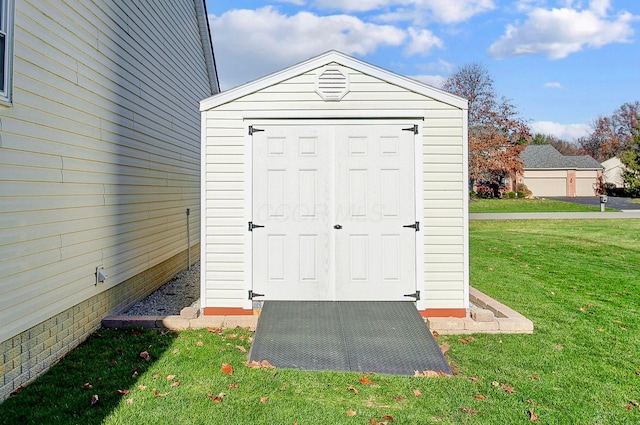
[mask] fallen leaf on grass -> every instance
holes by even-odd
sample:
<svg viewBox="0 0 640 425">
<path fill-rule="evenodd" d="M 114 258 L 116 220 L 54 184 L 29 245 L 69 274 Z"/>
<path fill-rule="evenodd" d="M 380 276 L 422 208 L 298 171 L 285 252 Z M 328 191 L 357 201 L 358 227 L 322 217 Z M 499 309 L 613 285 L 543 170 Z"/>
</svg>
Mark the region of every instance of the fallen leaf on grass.
<svg viewBox="0 0 640 425">
<path fill-rule="evenodd" d="M 233 374 L 233 366 L 227 363 L 223 363 L 221 369 L 221 370 L 224 374 L 231 375 Z"/>
<path fill-rule="evenodd" d="M 133 398 L 130 398 L 126 400 L 126 404 L 133 404 L 134 400 Z"/>
<path fill-rule="evenodd" d="M 204 346 L 204 343 L 201 341 L 197 341 L 196 344 L 196 346 L 200 347 Z"/>
<path fill-rule="evenodd" d="M 237 334 L 232 334 L 225 336 L 229 339 L 233 339 L 237 338 Z"/>
<path fill-rule="evenodd" d="M 171 380 L 175 379 L 176 375 L 169 375 L 165 378 L 169 381 L 173 381 Z"/>
<path fill-rule="evenodd" d="M 359 392 L 355 387 L 351 386 L 347 387 L 348 392 L 349 391 L 351 391 L 356 395 L 360 394 L 359 393 Z"/>
<path fill-rule="evenodd" d="M 632 410 L 633 408 L 634 407 L 630 405 L 626 405 L 625 408 L 627 410 Z"/>
<path fill-rule="evenodd" d="M 117 394 L 122 396 L 124 395 L 128 395 L 130 391 L 128 390 L 122 390 L 118 389 L 116 392 Z"/>
<path fill-rule="evenodd" d="M 135 378 L 138 376 L 138 371 L 136 368 L 133 372 L 132 377 Z"/>
<path fill-rule="evenodd" d="M 433 336 L 436 341 L 438 341 L 439 337 L 439 333 L 435 330 L 433 330 L 432 333 Z"/>
<path fill-rule="evenodd" d="M 91 398 L 90 402 L 90 406 L 93 406 L 99 402 L 99 396 L 94 394 Z"/>
<path fill-rule="evenodd" d="M 264 360 L 260 362 L 254 360 L 248 363 L 247 362 L 247 367 L 257 369 L 275 369 L 275 367 L 266 360 Z"/>
<path fill-rule="evenodd" d="M 356 412 L 351 410 L 349 410 L 346 412 L 346 416 L 351 417 L 355 416 L 356 414 Z"/>
<path fill-rule="evenodd" d="M 384 415 L 380 418 L 390 421 L 388 422 L 393 422 L 395 421 L 393 417 L 390 415 Z"/>
<path fill-rule="evenodd" d="M 174 355 L 179 353 L 180 351 L 179 349 L 175 349 L 172 351 L 172 355 L 173 353 Z"/>
<path fill-rule="evenodd" d="M 181 382 L 180 381 L 176 381 L 174 382 L 169 386 L 173 387 L 177 387 L 181 385 Z"/>
<path fill-rule="evenodd" d="M 486 398 L 486 396 L 481 394 L 479 394 L 475 396 L 475 399 L 480 401 L 484 401 Z"/>
<path fill-rule="evenodd" d="M 237 349 L 243 353 L 246 353 L 247 352 L 246 348 L 245 348 L 242 346 L 236 346 Z"/>
<path fill-rule="evenodd" d="M 368 377 L 364 376 L 362 376 L 361 378 L 360 376 L 359 382 L 363 385 L 371 385 L 372 383 L 372 382 Z"/>
<path fill-rule="evenodd" d="M 169 395 L 169 393 L 161 393 L 155 388 L 154 387 L 153 392 L 155 397 L 165 397 Z"/>
<path fill-rule="evenodd" d="M 536 421 L 537 421 L 538 418 L 533 411 L 533 409 L 529 409 L 528 412 L 530 419 L 531 422 Z"/>
<path fill-rule="evenodd" d="M 131 330 L 130 333 L 130 335 L 135 336 L 139 336 L 143 334 L 140 331 L 136 330 Z"/>
<path fill-rule="evenodd" d="M 440 345 L 440 349 L 442 354 L 444 355 L 449 351 L 450 347 L 450 345 L 446 342 L 444 342 L 444 343 Z"/>
<path fill-rule="evenodd" d="M 146 390 L 148 388 L 144 385 L 138 385 L 138 388 L 142 391 Z"/>
<path fill-rule="evenodd" d="M 222 333 L 222 329 L 218 327 L 216 328 L 209 327 L 207 328 L 208 332 L 219 334 Z"/>
<path fill-rule="evenodd" d="M 476 377 L 469 377 L 470 380 L 474 382 L 478 382 L 480 380 Z"/>
<path fill-rule="evenodd" d="M 85 383 L 83 386 L 84 389 L 89 389 L 87 390 L 93 389 L 93 388 L 92 384 L 88 383 Z"/>
<path fill-rule="evenodd" d="M 464 344 L 468 344 L 473 341 L 473 338 L 471 337 L 467 338 L 460 338 L 457 340 Z"/>
<path fill-rule="evenodd" d="M 415 397 L 420 397 L 422 394 L 420 390 L 416 389 L 415 390 L 414 388 L 413 393 Z"/>
<path fill-rule="evenodd" d="M 514 388 L 510 386 L 503 384 L 502 387 L 502 389 L 506 391 L 507 393 L 512 394 L 514 392 Z"/>
<path fill-rule="evenodd" d="M 440 371 L 426 370 L 421 372 L 415 369 L 413 377 L 426 377 L 430 378 L 443 377 L 448 376 L 447 374 L 442 371 Z"/>
<path fill-rule="evenodd" d="M 460 407 L 459 410 L 465 413 L 470 414 L 476 414 L 479 412 L 476 410 L 464 407 Z"/>
<path fill-rule="evenodd" d="M 162 375 L 157 373 L 152 376 L 154 378 L 152 379 L 157 379 L 161 377 Z"/>
<path fill-rule="evenodd" d="M 239 388 L 237 384 L 229 384 L 229 389 L 234 390 L 238 389 Z"/>
<path fill-rule="evenodd" d="M 223 392 L 222 392 L 215 396 L 213 394 L 209 394 L 207 395 L 210 399 L 216 403 L 221 403 L 225 395 Z"/>
<path fill-rule="evenodd" d="M 492 384 L 492 386 L 496 387 L 500 386 L 500 383 L 497 381 L 493 381 Z"/>
<path fill-rule="evenodd" d="M 393 399 L 397 401 L 402 401 L 406 399 L 407 398 L 399 395 L 396 396 L 392 396 Z"/>
<path fill-rule="evenodd" d="M 139 357 L 145 360 L 146 361 L 150 361 L 151 359 L 151 357 L 147 351 L 144 351 L 139 354 Z"/>
<path fill-rule="evenodd" d="M 260 403 L 265 404 L 268 402 L 268 397 L 261 397 L 260 399 Z"/>
<path fill-rule="evenodd" d="M 632 405 L 637 408 L 640 407 L 640 404 L 635 400 L 629 400 L 629 403 Z"/>
<path fill-rule="evenodd" d="M 538 380 L 540 379 L 538 375 L 533 375 L 529 377 L 530 379 L 534 380 Z"/>
</svg>

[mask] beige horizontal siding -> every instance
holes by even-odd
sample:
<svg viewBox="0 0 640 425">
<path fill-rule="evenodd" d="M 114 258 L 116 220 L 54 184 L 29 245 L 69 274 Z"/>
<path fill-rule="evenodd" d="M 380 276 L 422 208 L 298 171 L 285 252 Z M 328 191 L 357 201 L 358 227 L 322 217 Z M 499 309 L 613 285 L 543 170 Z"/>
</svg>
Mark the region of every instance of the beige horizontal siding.
<svg viewBox="0 0 640 425">
<path fill-rule="evenodd" d="M 186 208 L 190 208 L 191 244 L 199 242 L 200 210 L 200 115 L 197 102 L 211 94 L 193 0 L 162 2 L 120 2 L 88 1 L 46 2 L 27 0 L 15 3 L 14 75 L 13 106 L 0 108 L 0 308 L 0 341 L 4 340 L 185 251 L 187 244 Z M 106 283 L 95 286 L 94 272 L 97 265 L 103 265 L 109 277 Z"/>
</svg>

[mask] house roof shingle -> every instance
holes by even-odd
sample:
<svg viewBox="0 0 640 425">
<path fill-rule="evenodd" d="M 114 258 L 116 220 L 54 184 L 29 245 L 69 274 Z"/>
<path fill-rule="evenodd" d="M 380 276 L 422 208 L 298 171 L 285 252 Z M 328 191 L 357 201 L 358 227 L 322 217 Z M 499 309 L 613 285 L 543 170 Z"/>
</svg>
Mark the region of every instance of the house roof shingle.
<svg viewBox="0 0 640 425">
<path fill-rule="evenodd" d="M 522 152 L 520 157 L 524 165 L 524 169 L 601 169 L 604 167 L 589 155 L 571 156 L 564 156 L 551 145 L 528 145 Z"/>
</svg>

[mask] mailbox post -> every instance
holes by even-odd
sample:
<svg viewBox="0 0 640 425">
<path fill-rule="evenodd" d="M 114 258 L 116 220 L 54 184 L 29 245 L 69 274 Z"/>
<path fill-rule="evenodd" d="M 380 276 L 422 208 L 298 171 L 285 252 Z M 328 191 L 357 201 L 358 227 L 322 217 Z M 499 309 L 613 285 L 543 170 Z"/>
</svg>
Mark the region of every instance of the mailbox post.
<svg viewBox="0 0 640 425">
<path fill-rule="evenodd" d="M 601 195 L 600 196 L 600 210 L 601 212 L 605 212 L 605 203 L 606 205 L 608 198 L 607 200 L 607 195 L 603 195 L 605 194 Z"/>
</svg>

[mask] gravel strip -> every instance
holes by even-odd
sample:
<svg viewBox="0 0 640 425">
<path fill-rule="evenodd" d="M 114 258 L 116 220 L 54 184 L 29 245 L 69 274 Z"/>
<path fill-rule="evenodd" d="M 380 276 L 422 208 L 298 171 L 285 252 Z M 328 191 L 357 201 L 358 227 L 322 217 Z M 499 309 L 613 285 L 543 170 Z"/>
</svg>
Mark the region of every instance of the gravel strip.
<svg viewBox="0 0 640 425">
<path fill-rule="evenodd" d="M 144 315 L 153 316 L 179 315 L 181 310 L 186 307 L 192 306 L 200 308 L 200 263 L 192 264 L 191 270 L 185 270 L 176 275 L 173 279 L 165 284 L 145 299 L 137 303 L 128 311 L 123 315 L 130 316 L 140 316 Z"/>
</svg>

